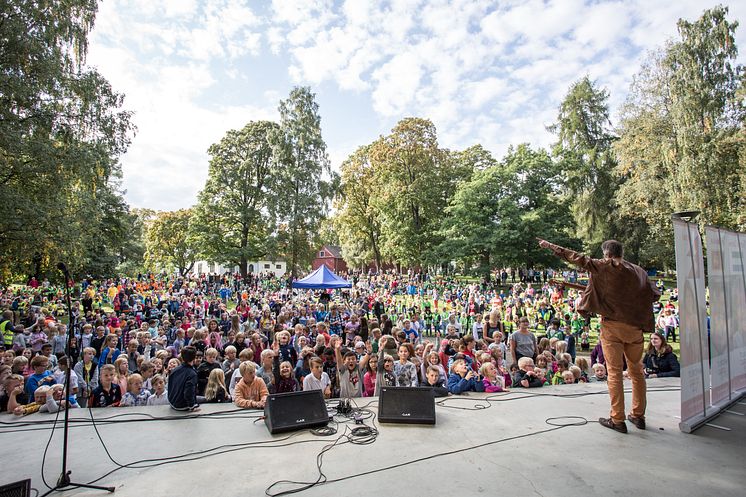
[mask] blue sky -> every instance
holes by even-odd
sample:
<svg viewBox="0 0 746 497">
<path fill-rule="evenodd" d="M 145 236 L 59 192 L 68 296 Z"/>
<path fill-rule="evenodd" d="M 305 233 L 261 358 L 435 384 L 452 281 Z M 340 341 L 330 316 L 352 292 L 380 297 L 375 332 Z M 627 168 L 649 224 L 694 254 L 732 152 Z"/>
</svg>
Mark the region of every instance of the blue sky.
<svg viewBox="0 0 746 497">
<path fill-rule="evenodd" d="M 277 105 L 295 85 L 309 85 L 316 94 L 322 120 L 322 130 L 334 169 L 357 148 L 388 132 L 402 117 L 429 117 L 436 125 L 441 146 L 457 150 L 480 143 L 499 158 L 510 144 L 526 143 L 547 147 L 554 139 L 545 129 L 556 117 L 558 106 L 571 83 L 587 75 L 609 90 L 613 118 L 626 97 L 628 87 L 645 54 L 676 35 L 676 20 L 681 17 L 693 20 L 715 3 L 689 0 L 672 1 L 646 0 L 627 1 L 545 0 L 507 1 L 454 0 L 348 1 L 302 0 L 249 1 L 241 0 L 104 0 L 100 5 L 89 48 L 88 64 L 97 67 L 116 89 L 126 95 L 125 108 L 134 111 L 138 132 L 122 161 L 127 201 L 133 206 L 169 210 L 192 206 L 206 178 L 209 158 L 206 150 L 230 129 L 240 128 L 251 120 L 277 119 Z M 746 2 L 730 5 L 730 20 L 746 18 Z M 746 51 L 745 27 L 738 28 L 737 45 Z"/>
</svg>

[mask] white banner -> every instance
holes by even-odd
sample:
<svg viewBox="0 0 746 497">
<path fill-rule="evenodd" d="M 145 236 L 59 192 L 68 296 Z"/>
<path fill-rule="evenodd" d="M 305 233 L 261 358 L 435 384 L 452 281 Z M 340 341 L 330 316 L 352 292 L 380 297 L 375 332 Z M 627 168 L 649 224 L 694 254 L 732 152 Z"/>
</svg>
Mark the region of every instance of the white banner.
<svg viewBox="0 0 746 497">
<path fill-rule="evenodd" d="M 728 316 L 731 380 L 731 389 L 733 393 L 737 392 L 742 393 L 746 388 L 746 233 L 738 233 L 721 230 L 724 258 L 726 297 Z"/>
<path fill-rule="evenodd" d="M 710 328 L 711 380 L 711 403 L 717 406 L 728 403 L 731 398 L 729 340 L 729 327 L 728 312 L 733 303 L 727 298 L 726 275 L 732 273 L 732 267 L 726 268 L 726 253 L 731 249 L 723 243 L 723 232 L 717 227 L 705 227 L 705 233 L 707 252 L 708 284 L 710 311 Z"/>
<path fill-rule="evenodd" d="M 683 431 L 690 431 L 695 424 L 706 417 L 709 405 L 709 371 L 707 341 L 707 319 L 705 305 L 704 265 L 701 239 L 697 225 L 678 219 L 673 219 L 677 274 L 677 284 L 679 295 L 680 336 L 681 350 L 681 426 Z"/>
</svg>

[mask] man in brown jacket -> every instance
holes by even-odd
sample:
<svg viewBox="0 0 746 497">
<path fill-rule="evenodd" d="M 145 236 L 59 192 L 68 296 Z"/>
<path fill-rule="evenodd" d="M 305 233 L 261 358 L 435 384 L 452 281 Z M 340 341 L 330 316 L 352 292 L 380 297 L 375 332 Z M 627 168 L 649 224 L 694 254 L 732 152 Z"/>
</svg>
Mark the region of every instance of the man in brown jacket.
<svg viewBox="0 0 746 497">
<path fill-rule="evenodd" d="M 659 299 L 660 293 L 642 268 L 623 259 L 623 245 L 615 240 L 607 240 L 602 245 L 603 259 L 594 259 L 540 239 L 539 245 L 572 264 L 587 270 L 589 274 L 589 283 L 582 293 L 578 311 L 584 314 L 596 313 L 601 317 L 601 342 L 608 372 L 608 386 L 611 404 L 610 418 L 599 418 L 599 424 L 622 433 L 626 433 L 623 379 L 623 358 L 626 358 L 628 374 L 632 381 L 632 410 L 627 417 L 638 429 L 645 429 L 646 387 L 642 362 L 644 343 L 643 332 L 653 332 L 655 326 L 652 304 Z"/>
</svg>

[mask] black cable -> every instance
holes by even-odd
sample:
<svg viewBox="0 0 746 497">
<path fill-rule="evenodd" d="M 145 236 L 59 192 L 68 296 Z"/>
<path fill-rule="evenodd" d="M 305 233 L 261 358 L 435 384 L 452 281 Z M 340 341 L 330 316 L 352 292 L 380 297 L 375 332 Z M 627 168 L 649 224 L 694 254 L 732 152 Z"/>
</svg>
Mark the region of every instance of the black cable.
<svg viewBox="0 0 746 497">
<path fill-rule="evenodd" d="M 268 444 L 280 441 L 286 441 L 303 432 L 298 432 L 278 440 L 273 440 L 222 445 L 203 451 L 195 452 L 197 451 L 171 456 L 135 461 L 122 465 L 91 481 L 89 484 L 95 483 L 108 476 L 124 468 L 137 469 L 146 469 L 165 465 L 198 460 L 210 457 L 252 448 L 256 449 L 269 448 L 277 448 L 307 443 L 323 442 L 323 440 L 316 440 L 310 439 L 272 445 Z"/>
<path fill-rule="evenodd" d="M 151 421 L 160 421 L 186 419 L 204 418 L 225 417 L 241 414 L 241 417 L 251 416 L 251 413 L 247 413 L 245 409 L 238 408 L 222 411 L 218 411 L 207 413 L 198 413 L 178 414 L 162 416 L 155 416 L 148 413 L 136 412 L 124 412 L 105 417 L 98 417 L 99 423 L 113 420 L 120 418 L 138 416 L 146 417 L 148 419 L 143 419 L 123 420 L 118 422 Z M 26 423 L 0 421 L 0 426 L 4 425 L 11 426 L 19 426 L 45 424 L 53 423 L 53 420 L 42 420 L 44 421 L 24 422 Z M 87 423 L 90 421 L 86 418 L 70 419 L 71 422 L 82 422 Z"/>
<path fill-rule="evenodd" d="M 323 472 L 323 454 L 337 446 L 347 444 L 366 445 L 374 443 L 379 433 L 376 422 L 376 413 L 368 407 L 379 401 L 374 399 L 360 408 L 352 398 L 353 409 L 344 414 L 337 413 L 331 418 L 337 427 L 312 430 L 308 430 L 311 434 L 321 437 L 331 436 L 338 433 L 339 424 L 344 424 L 345 428 L 341 435 L 331 443 L 324 446 L 317 456 L 317 468 L 320 476 L 313 482 L 300 482 L 284 480 L 273 483 L 265 490 L 265 494 L 272 497 L 296 493 L 320 484 L 337 482 L 383 471 L 467 450 L 471 450 L 494 444 L 545 433 L 570 426 L 582 426 L 592 422 L 580 416 L 565 416 L 548 418 L 544 421 L 553 428 L 483 443 L 472 447 L 440 453 L 399 464 L 335 479 L 329 480 Z M 109 459 L 117 467 L 89 483 L 93 484 L 121 469 L 127 468 L 144 469 L 163 465 L 196 460 L 249 448 L 275 448 L 320 441 L 311 439 L 284 443 L 303 432 L 298 432 L 279 439 L 231 444 L 226 444 L 198 452 L 187 452 L 179 455 L 134 461 L 126 464 L 118 463 L 110 453 L 98 429 L 98 424 L 89 405 L 90 420 L 79 420 L 91 423 Z M 548 396 L 574 398 L 590 395 L 607 394 L 607 392 L 590 392 L 570 395 L 530 393 L 522 391 L 497 394 L 481 399 L 471 399 L 467 397 L 455 397 L 444 399 L 435 404 L 442 407 L 469 410 L 482 410 L 490 407 L 492 402 L 519 400 L 536 396 Z M 232 418 L 235 416 L 226 416 L 243 410 L 236 410 L 190 415 L 157 417 L 143 413 L 122 413 L 100 419 L 103 424 L 140 421 L 201 418 L 212 419 Z M 468 408 L 444 405 L 446 400 L 470 400 L 476 402 L 487 401 L 487 404 L 476 404 L 477 407 Z M 59 410 L 55 419 L 52 423 L 52 432 L 46 446 L 42 462 L 42 479 L 45 485 L 50 488 L 44 478 L 43 470 L 47 453 L 59 416 Z M 276 493 L 269 493 L 273 487 L 280 484 L 299 485 L 299 487 Z M 373 427 L 364 424 L 350 429 L 348 423 L 369 419 L 373 422 Z M 113 418 L 142 415 L 148 419 L 118 420 Z M 241 417 L 259 420 L 264 416 L 247 414 L 235 418 Z M 649 392 L 666 391 L 680 391 L 676 388 L 650 389 Z M 520 397 L 501 398 L 513 393 L 523 393 Z M 563 419 L 575 420 L 568 423 L 556 423 Z"/>
<path fill-rule="evenodd" d="M 44 473 L 44 469 L 46 461 L 46 457 L 50 446 L 59 417 L 61 410 L 62 409 L 58 409 L 56 413 L 54 423 L 48 440 L 47 441 L 43 454 L 40 472 L 41 472 L 41 478 L 44 485 L 50 490 L 53 488 L 46 481 Z M 69 402 L 69 399 L 66 399 L 66 402 Z M 66 405 L 66 409 L 70 408 Z M 51 392 L 48 393 L 51 395 Z"/>
<path fill-rule="evenodd" d="M 551 428 L 487 442 L 473 446 L 439 453 L 393 465 L 334 479 L 328 479 L 323 472 L 323 455 L 336 446 L 348 443 L 357 443 L 350 439 L 342 441 L 346 437 L 346 432 L 332 443 L 322 449 L 317 456 L 317 469 L 320 475 L 314 482 L 303 482 L 288 480 L 282 480 L 275 482 L 265 489 L 265 495 L 269 497 L 278 497 L 304 491 L 318 485 L 334 483 L 389 470 L 420 462 L 480 448 L 487 446 L 542 434 L 573 426 L 583 426 L 594 422 L 580 416 L 560 416 L 547 418 L 544 422 L 552 427 Z M 482 410 L 491 407 L 491 402 L 500 401 L 518 400 L 535 396 L 553 396 L 573 398 L 589 395 L 597 395 L 593 392 L 566 395 L 556 394 L 532 394 L 505 399 L 496 399 L 489 397 L 481 399 L 472 399 L 461 397 L 453 397 L 457 400 L 473 400 L 477 403 L 481 400 L 486 400 L 488 404 L 478 404 L 473 408 L 464 408 L 444 405 L 442 401 L 435 403 L 443 407 L 448 407 L 466 410 Z M 374 442 L 378 434 L 377 430 L 364 425 L 351 431 L 362 430 L 357 432 L 360 437 L 358 443 L 364 445 Z M 278 485 L 296 485 L 297 487 L 275 493 L 271 490 Z M 658 391 L 680 391 L 680 388 L 664 388 L 648 390 L 653 392 Z M 513 392 L 504 392 L 501 396 L 509 395 Z M 372 420 L 375 424 L 375 412 Z M 599 392 L 604 395 L 609 392 Z M 367 409 L 355 408 L 362 411 Z"/>
<path fill-rule="evenodd" d="M 317 468 L 320 476 L 313 482 L 301 482 L 286 480 L 277 481 L 265 489 L 265 495 L 269 497 L 277 497 L 297 493 L 318 485 L 334 483 L 399 468 L 425 461 L 473 450 L 487 446 L 505 442 L 534 436 L 555 431 L 572 426 L 583 426 L 590 422 L 585 418 L 574 416 L 563 416 L 559 417 L 547 418 L 546 423 L 553 427 L 536 431 L 491 441 L 468 447 L 456 449 L 427 456 L 371 470 L 334 479 L 328 479 L 322 470 L 323 454 L 338 445 L 342 445 L 347 442 L 338 443 L 344 436 L 339 437 L 334 443 L 324 447 L 317 457 Z M 302 485 L 299 487 L 275 493 L 271 492 L 274 486 L 282 484 Z M 556 420 L 568 419 L 577 420 L 567 423 L 556 423 Z"/>
<path fill-rule="evenodd" d="M 119 423 L 128 423 L 152 421 L 169 421 L 183 419 L 194 419 L 198 418 L 211 419 L 255 419 L 260 416 L 251 413 L 237 414 L 234 410 L 222 412 L 218 411 L 211 413 L 159 416 L 154 416 L 147 413 L 122 413 L 98 419 L 97 423 L 100 425 Z M 49 419 L 30 422 L 0 422 L 0 433 L 10 433 L 31 431 L 47 430 L 58 423 L 58 419 Z M 91 424 L 90 418 L 77 418 L 70 419 L 71 427 L 85 427 Z M 115 418 L 137 416 L 137 415 L 146 417 L 143 419 L 117 419 Z M 15 427 L 33 427 L 29 429 L 10 429 Z"/>
<path fill-rule="evenodd" d="M 608 391 L 592 392 L 584 392 L 568 394 L 543 393 L 520 389 L 497 393 L 486 397 L 473 398 L 466 396 L 460 396 L 446 397 L 436 402 L 436 405 L 445 408 L 471 411 L 482 410 L 491 407 L 492 402 L 504 402 L 520 400 L 536 397 L 543 397 L 566 398 L 573 399 L 587 396 L 604 395 L 608 395 Z M 648 393 L 663 392 L 680 391 L 680 388 L 660 388 L 647 390 Z M 446 403 L 456 401 L 467 401 L 475 403 L 468 407 L 449 405 Z M 630 393 L 632 390 L 625 390 L 625 393 Z"/>
</svg>

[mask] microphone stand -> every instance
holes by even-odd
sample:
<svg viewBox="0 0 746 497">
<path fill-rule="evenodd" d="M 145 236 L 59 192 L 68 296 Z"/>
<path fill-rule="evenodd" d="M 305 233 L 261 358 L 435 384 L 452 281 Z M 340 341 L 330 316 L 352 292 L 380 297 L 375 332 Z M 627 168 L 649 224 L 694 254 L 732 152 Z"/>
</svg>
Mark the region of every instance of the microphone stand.
<svg viewBox="0 0 746 497">
<path fill-rule="evenodd" d="M 73 367 L 72 360 L 70 353 L 72 337 L 74 332 L 74 323 L 70 293 L 69 284 L 71 280 L 69 272 L 64 264 L 60 263 L 57 268 L 63 273 L 65 280 L 66 300 L 68 311 L 68 320 L 69 318 L 66 351 L 65 351 L 68 363 L 65 376 L 65 411 L 64 416 L 62 466 L 62 470 L 55 486 L 44 493 L 41 497 L 45 497 L 56 491 L 62 491 L 75 488 L 86 488 L 107 491 L 113 493 L 116 489 L 112 486 L 108 487 L 72 482 L 70 476 L 72 471 L 67 469 L 68 443 L 70 396 L 70 378 Z"/>
</svg>

